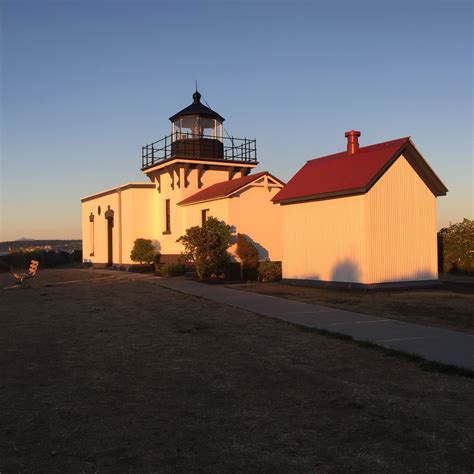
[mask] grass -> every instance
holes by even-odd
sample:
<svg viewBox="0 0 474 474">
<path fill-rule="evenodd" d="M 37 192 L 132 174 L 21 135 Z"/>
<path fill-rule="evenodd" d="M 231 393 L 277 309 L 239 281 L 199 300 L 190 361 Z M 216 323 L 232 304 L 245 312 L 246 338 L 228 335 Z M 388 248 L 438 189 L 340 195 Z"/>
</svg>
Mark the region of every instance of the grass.
<svg viewBox="0 0 474 474">
<path fill-rule="evenodd" d="M 474 378 L 474 371 L 461 367 L 449 364 L 445 364 L 427 360 L 417 354 L 404 352 L 389 348 L 384 347 L 368 341 L 362 341 L 355 339 L 349 335 L 316 328 L 312 328 L 291 323 L 287 323 L 296 326 L 304 331 L 314 332 L 322 336 L 336 339 L 356 344 L 361 347 L 376 351 L 385 355 L 416 364 L 420 369 L 431 372 L 437 372 L 452 375 L 461 376 L 469 378 Z"/>
<path fill-rule="evenodd" d="M 347 472 L 471 472 L 473 464 L 474 382 L 469 373 L 461 378 L 445 367 L 433 367 L 421 360 L 336 335 L 302 327 L 159 287 L 147 277 L 117 273 L 117 277 L 102 279 L 99 271 L 41 271 L 27 290 L 3 292 L 0 308 L 0 364 L 2 368 L 0 383 L 0 472 Z"/>
<path fill-rule="evenodd" d="M 386 318 L 399 320 L 468 333 L 474 335 L 474 285 L 462 282 L 451 281 L 446 283 L 440 288 L 387 291 L 361 291 L 298 286 L 281 283 L 253 283 L 242 285 L 233 285 L 232 287 L 247 291 L 313 304 L 362 313 Z"/>
</svg>

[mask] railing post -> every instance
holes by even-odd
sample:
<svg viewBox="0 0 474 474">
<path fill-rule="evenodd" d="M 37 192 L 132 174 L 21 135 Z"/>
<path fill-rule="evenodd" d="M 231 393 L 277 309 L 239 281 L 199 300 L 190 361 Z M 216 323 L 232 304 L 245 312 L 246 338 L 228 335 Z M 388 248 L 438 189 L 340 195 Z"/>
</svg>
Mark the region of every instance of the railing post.
<svg viewBox="0 0 474 474">
<path fill-rule="evenodd" d="M 234 139 L 233 135 L 231 141 L 232 145 L 231 143 L 232 149 L 232 159 L 234 162 Z"/>
<path fill-rule="evenodd" d="M 154 144 L 152 144 L 151 147 L 152 160 L 152 164 L 154 164 Z"/>
</svg>

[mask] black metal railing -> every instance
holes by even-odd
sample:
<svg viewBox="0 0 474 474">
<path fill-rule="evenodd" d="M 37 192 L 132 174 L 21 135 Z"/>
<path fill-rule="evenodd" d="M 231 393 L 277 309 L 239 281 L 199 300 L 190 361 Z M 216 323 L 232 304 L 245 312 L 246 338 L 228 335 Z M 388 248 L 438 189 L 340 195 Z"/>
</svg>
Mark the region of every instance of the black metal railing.
<svg viewBox="0 0 474 474">
<path fill-rule="evenodd" d="M 148 168 L 173 157 L 244 162 L 257 162 L 256 139 L 226 137 L 219 139 L 213 136 L 188 133 L 180 133 L 176 132 L 148 145 L 142 147 L 142 169 Z"/>
</svg>

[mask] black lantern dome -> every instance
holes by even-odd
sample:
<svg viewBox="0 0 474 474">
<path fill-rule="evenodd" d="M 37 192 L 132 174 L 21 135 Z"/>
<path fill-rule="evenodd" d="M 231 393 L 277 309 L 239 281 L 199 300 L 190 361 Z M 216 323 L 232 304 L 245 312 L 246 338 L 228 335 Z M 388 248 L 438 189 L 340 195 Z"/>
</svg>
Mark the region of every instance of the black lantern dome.
<svg viewBox="0 0 474 474">
<path fill-rule="evenodd" d="M 204 105 L 200 102 L 201 94 L 196 90 L 193 95 L 193 103 L 169 118 L 172 123 L 172 153 L 177 154 L 187 153 L 185 155 L 194 154 L 193 150 L 195 150 L 195 154 L 203 158 L 220 159 L 223 157 L 222 131 L 223 127 L 222 124 L 225 119 L 212 109 Z"/>
<path fill-rule="evenodd" d="M 178 118 L 186 116 L 195 115 L 199 115 L 199 116 L 218 120 L 221 124 L 225 119 L 216 112 L 208 107 L 204 105 L 200 102 L 201 94 L 196 90 L 193 95 L 193 103 L 187 107 L 178 112 L 169 118 L 170 122 L 175 122 Z"/>
</svg>

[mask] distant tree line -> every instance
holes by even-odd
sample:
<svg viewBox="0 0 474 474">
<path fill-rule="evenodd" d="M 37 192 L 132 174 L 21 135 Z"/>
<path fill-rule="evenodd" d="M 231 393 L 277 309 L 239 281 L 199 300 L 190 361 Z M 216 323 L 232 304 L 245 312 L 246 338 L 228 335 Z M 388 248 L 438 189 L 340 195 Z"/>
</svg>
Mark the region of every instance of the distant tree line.
<svg viewBox="0 0 474 474">
<path fill-rule="evenodd" d="M 75 250 L 71 252 L 51 250 L 34 250 L 30 251 L 23 251 L 13 252 L 0 256 L 0 261 L 3 271 L 8 267 L 12 268 L 25 269 L 29 267 L 31 260 L 36 260 L 40 262 L 40 268 L 50 268 L 72 264 L 80 264 L 82 261 L 82 250 Z"/>
<path fill-rule="evenodd" d="M 25 249 L 51 247 L 51 250 L 69 250 L 73 251 L 82 249 L 82 240 L 78 239 L 68 240 L 61 239 L 55 240 L 50 240 L 20 239 L 20 240 L 0 242 L 0 252 L 4 252 L 20 250 Z"/>
</svg>

